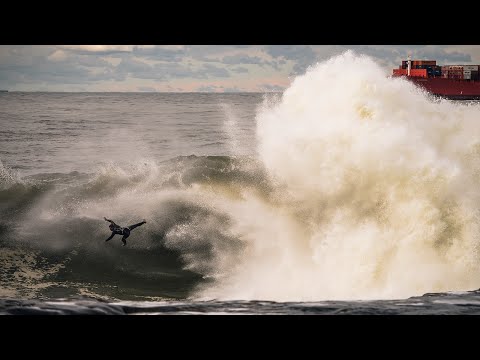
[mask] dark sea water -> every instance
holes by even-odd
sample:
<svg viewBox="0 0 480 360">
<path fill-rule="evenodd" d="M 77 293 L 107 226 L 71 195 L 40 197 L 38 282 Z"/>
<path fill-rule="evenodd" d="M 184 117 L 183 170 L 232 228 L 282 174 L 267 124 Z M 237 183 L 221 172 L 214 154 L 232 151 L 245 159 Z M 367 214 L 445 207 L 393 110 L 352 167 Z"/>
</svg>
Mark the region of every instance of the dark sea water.
<svg viewBox="0 0 480 360">
<path fill-rule="evenodd" d="M 351 252 L 338 248 L 338 273 L 325 271 L 327 258 L 322 258 L 317 248 L 307 241 L 305 232 L 316 230 L 324 223 L 309 216 L 327 207 L 324 203 L 310 203 L 304 208 L 300 197 L 286 197 L 300 187 L 285 188 L 275 180 L 263 162 L 271 153 L 257 145 L 267 129 L 257 127 L 256 116 L 264 100 L 275 94 L 205 94 L 114 93 L 0 93 L 0 313 L 5 314 L 479 314 L 480 298 L 475 281 L 451 287 L 452 280 L 444 285 L 432 274 L 431 285 L 418 282 L 405 264 L 409 279 L 403 279 L 397 290 L 395 279 L 386 270 L 365 286 L 354 280 L 350 286 L 348 263 L 353 274 L 360 268 L 369 276 L 368 263 L 354 261 Z M 146 224 L 134 230 L 123 248 L 119 235 L 105 243 L 110 233 L 104 216 L 125 227 L 145 219 Z M 357 199 L 350 192 L 345 194 L 338 204 Z M 421 269 L 417 274 L 436 271 L 433 266 Z M 280 131 L 277 140 L 289 144 Z M 425 264 L 435 260 L 427 254 Z M 345 284 L 338 292 L 332 288 Z"/>
</svg>

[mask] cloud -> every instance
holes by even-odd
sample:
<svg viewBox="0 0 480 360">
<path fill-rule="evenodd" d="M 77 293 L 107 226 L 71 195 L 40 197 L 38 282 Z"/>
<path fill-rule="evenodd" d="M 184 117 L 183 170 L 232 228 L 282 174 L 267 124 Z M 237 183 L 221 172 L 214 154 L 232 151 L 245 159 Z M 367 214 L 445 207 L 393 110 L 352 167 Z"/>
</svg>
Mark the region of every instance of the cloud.
<svg viewBox="0 0 480 360">
<path fill-rule="evenodd" d="M 133 48 L 133 54 L 138 57 L 144 57 L 145 59 L 149 59 L 159 61 L 181 61 L 185 56 L 185 51 L 182 47 L 174 46 L 176 47 L 146 46 L 138 46 Z"/>
<path fill-rule="evenodd" d="M 16 84 L 33 84 L 47 82 L 45 83 L 75 84 L 86 83 L 92 80 L 89 76 L 89 71 L 82 67 L 72 67 L 61 63 L 59 64 L 50 62 L 48 63 L 39 63 L 34 67 L 21 65 L 17 66 L 0 66 L 0 79 L 6 80 L 10 84 L 9 86 Z"/>
<path fill-rule="evenodd" d="M 114 67 L 108 62 L 97 56 L 92 57 L 74 53 L 69 54 L 63 50 L 59 50 L 54 47 L 43 48 L 38 47 L 31 47 L 29 51 L 23 47 L 16 47 L 9 50 L 5 57 L 0 58 L 0 78 L 10 88 L 14 88 L 18 84 L 37 86 L 62 85 L 87 84 L 109 80 L 122 81 L 124 77 L 114 71 Z"/>
<path fill-rule="evenodd" d="M 90 67 L 98 67 L 106 69 L 114 69 L 114 66 L 112 64 L 105 60 L 100 57 L 94 57 L 83 55 L 76 55 L 73 57 L 69 57 L 68 61 L 72 64 L 78 64 L 79 66 Z"/>
<path fill-rule="evenodd" d="M 261 58 L 257 56 L 253 57 L 247 55 L 237 54 L 239 55 L 225 56 L 222 59 L 222 63 L 227 64 L 235 64 L 233 65 L 242 64 L 262 64 L 265 62 Z"/>
<path fill-rule="evenodd" d="M 116 67 L 116 71 L 122 73 L 135 75 L 136 78 L 144 74 L 147 78 L 152 76 L 153 70 L 152 66 L 144 62 L 134 59 L 122 59 Z"/>
<path fill-rule="evenodd" d="M 122 59 L 115 69 L 116 72 L 127 75 L 133 78 L 157 80 L 180 79 L 190 78 L 193 79 L 220 78 L 226 78 L 230 76 L 230 74 L 226 69 L 210 64 L 204 64 L 199 68 L 195 68 L 191 66 L 176 62 L 161 62 L 151 65 L 139 60 L 130 58 L 128 59 Z"/>
<path fill-rule="evenodd" d="M 247 73 L 249 72 L 247 68 L 243 67 L 235 67 L 237 68 L 233 68 L 230 70 L 236 73 Z"/>
<path fill-rule="evenodd" d="M 389 72 L 411 53 L 412 57 L 437 60 L 438 64 L 455 64 L 480 63 L 480 46 L 466 45 L 357 45 L 350 46 L 332 45 L 264 45 L 260 46 L 244 45 L 60 45 L 33 46 L 22 45 L 0 45 L 0 88 L 30 90 L 60 89 L 71 90 L 84 89 L 88 91 L 103 90 L 141 91 L 149 89 L 152 81 L 157 89 L 177 91 L 191 91 L 198 85 L 198 81 L 209 82 L 217 85 L 205 84 L 197 88 L 206 91 L 272 91 L 283 91 L 281 84 L 287 83 L 289 73 L 294 76 L 305 72 L 308 66 L 350 49 L 359 54 L 364 54 L 372 57 Z M 248 74 L 248 81 L 239 86 L 238 78 L 243 74 Z M 244 82 L 247 77 L 242 75 Z"/>
<path fill-rule="evenodd" d="M 274 58 L 282 57 L 288 60 L 297 60 L 306 57 L 310 59 L 315 59 L 315 53 L 312 48 L 308 45 L 269 45 L 264 47 L 268 54 Z"/>
<path fill-rule="evenodd" d="M 62 49 L 67 50 L 74 52 L 86 54 L 109 54 L 116 53 L 129 52 L 133 51 L 134 46 L 130 45 L 62 45 L 57 47 Z"/>
<path fill-rule="evenodd" d="M 195 74 L 203 74 L 208 77 L 212 77 L 225 78 L 230 76 L 230 73 L 224 68 L 218 67 L 211 64 L 206 64 Z"/>
<path fill-rule="evenodd" d="M 293 45 L 268 45 L 270 46 L 265 46 L 265 50 L 273 59 L 277 59 L 279 61 L 284 60 L 282 61 L 290 60 L 294 62 L 294 65 L 292 69 L 294 75 L 304 73 L 307 68 L 311 65 L 317 61 L 317 56 L 314 50 L 310 46 L 306 45 L 295 46 Z"/>
<path fill-rule="evenodd" d="M 446 49 L 442 49 L 435 47 L 428 47 L 415 52 L 414 51 L 414 55 L 418 57 L 434 59 L 438 62 L 447 63 L 449 62 L 454 63 L 458 63 L 471 62 L 472 58 L 470 54 L 464 53 L 458 51 L 452 50 L 454 51 L 449 51 Z"/>
<path fill-rule="evenodd" d="M 188 45 L 184 47 L 185 52 L 185 56 L 186 56 L 197 61 L 206 62 L 216 62 L 223 63 L 222 59 L 227 56 L 227 61 L 229 61 L 228 57 L 236 56 L 240 53 L 248 57 L 248 52 L 257 52 L 262 51 L 260 47 L 251 45 Z"/>
<path fill-rule="evenodd" d="M 52 54 L 48 56 L 48 59 L 52 61 L 63 61 L 67 58 L 67 54 L 62 50 L 56 50 L 56 51 L 52 53 Z"/>
<path fill-rule="evenodd" d="M 380 64 L 387 68 L 396 67 L 399 65 L 401 60 L 406 60 L 409 54 L 413 58 L 422 59 L 427 59 L 436 60 L 438 64 L 442 64 L 455 63 L 459 64 L 472 62 L 472 58 L 470 54 L 445 46 L 413 45 L 404 45 L 394 46 L 390 45 L 378 46 L 355 45 L 357 46 L 344 47 L 345 49 L 349 48 L 360 54 L 364 54 L 372 57 Z"/>
<path fill-rule="evenodd" d="M 255 48 L 255 46 L 249 45 L 186 45 L 185 48 L 186 52 L 193 57 L 198 56 L 202 56 L 224 54 L 230 51 L 238 49 Z"/>
</svg>

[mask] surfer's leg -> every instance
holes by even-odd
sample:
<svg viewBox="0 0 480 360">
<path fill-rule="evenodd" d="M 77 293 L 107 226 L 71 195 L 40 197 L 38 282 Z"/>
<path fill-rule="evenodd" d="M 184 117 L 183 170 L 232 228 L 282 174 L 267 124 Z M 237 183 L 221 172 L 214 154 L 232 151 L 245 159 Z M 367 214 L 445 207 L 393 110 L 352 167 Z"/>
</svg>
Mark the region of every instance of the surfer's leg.
<svg viewBox="0 0 480 360">
<path fill-rule="evenodd" d="M 126 239 L 130 236 L 130 232 L 129 228 L 124 228 L 123 231 L 123 236 L 121 240 L 122 240 L 123 244 L 124 247 L 126 244 Z"/>
<path fill-rule="evenodd" d="M 143 221 L 142 222 L 132 225 L 128 226 L 129 229 L 132 230 L 137 227 L 142 225 L 147 222 Z"/>
<path fill-rule="evenodd" d="M 129 234 L 124 234 L 121 240 L 123 242 L 123 246 L 127 245 L 126 244 L 126 240 L 129 236 L 131 234 L 127 233 Z"/>
</svg>

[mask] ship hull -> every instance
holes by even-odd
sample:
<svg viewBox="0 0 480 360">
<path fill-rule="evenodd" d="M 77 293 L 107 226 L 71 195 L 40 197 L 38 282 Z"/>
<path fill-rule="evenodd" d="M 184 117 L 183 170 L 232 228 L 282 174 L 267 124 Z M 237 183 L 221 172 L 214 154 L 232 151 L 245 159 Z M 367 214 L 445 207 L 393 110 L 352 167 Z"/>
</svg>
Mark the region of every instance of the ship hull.
<svg viewBox="0 0 480 360">
<path fill-rule="evenodd" d="M 431 93 L 437 96 L 449 99 L 458 100 L 480 100 L 480 81 L 464 80 L 458 80 L 446 78 L 433 78 L 407 77 L 408 80 L 425 89 Z"/>
</svg>

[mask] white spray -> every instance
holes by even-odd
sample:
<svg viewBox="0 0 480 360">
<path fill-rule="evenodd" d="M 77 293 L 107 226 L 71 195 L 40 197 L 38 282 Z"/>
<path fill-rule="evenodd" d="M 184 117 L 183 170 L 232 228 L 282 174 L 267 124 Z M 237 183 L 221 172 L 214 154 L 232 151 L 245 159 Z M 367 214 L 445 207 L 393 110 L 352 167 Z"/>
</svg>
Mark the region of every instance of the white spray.
<svg viewBox="0 0 480 360">
<path fill-rule="evenodd" d="M 232 202 L 219 198 L 211 200 L 234 219 L 233 233 L 245 242 L 241 263 L 218 269 L 217 283 L 199 292 L 199 298 L 236 299 L 267 299 L 281 301 L 302 301 L 332 299 L 402 298 L 432 292 L 475 289 L 480 287 L 479 224 L 478 210 L 480 203 L 480 106 L 456 104 L 448 101 L 435 101 L 406 80 L 391 78 L 371 59 L 349 52 L 308 69 L 306 74 L 295 79 L 279 101 L 266 102 L 257 115 L 258 154 L 278 192 L 267 201 L 245 192 L 242 201 Z"/>
<path fill-rule="evenodd" d="M 237 118 L 232 109 L 231 105 L 223 103 L 219 105 L 223 111 L 225 115 L 225 120 L 223 125 L 225 133 L 228 137 L 229 149 L 232 155 L 238 155 L 240 152 L 238 141 L 238 129 Z"/>
</svg>

